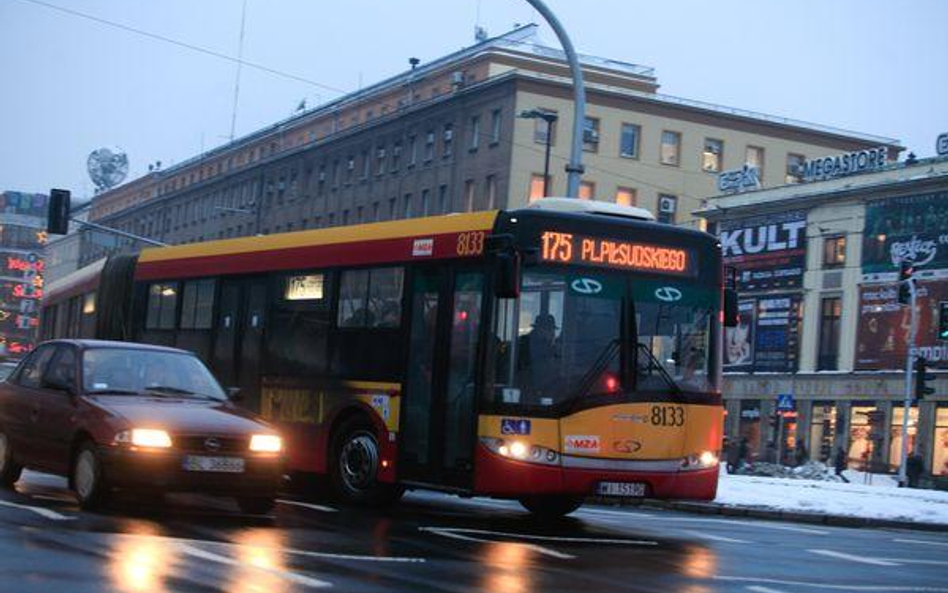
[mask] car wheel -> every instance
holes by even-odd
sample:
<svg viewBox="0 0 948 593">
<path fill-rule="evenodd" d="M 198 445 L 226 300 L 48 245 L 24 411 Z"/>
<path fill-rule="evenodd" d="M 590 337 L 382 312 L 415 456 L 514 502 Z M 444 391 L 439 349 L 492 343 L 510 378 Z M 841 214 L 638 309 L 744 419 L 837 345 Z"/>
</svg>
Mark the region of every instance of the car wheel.
<svg viewBox="0 0 948 593">
<path fill-rule="evenodd" d="M 380 466 L 380 449 L 374 429 L 370 422 L 362 418 L 353 417 L 343 423 L 336 432 L 333 441 L 330 471 L 330 480 L 334 494 L 343 501 L 365 506 L 385 506 L 398 500 L 403 491 L 399 486 L 378 481 L 378 474 Z"/>
<path fill-rule="evenodd" d="M 80 446 L 74 458 L 72 469 L 71 482 L 78 499 L 81 508 L 88 510 L 99 508 L 105 503 L 110 493 L 103 469 L 100 457 L 94 444 L 87 441 Z"/>
<path fill-rule="evenodd" d="M 577 510 L 584 503 L 584 498 L 580 497 L 560 495 L 553 496 L 541 496 L 520 498 L 521 505 L 537 517 L 545 519 L 553 519 L 563 517 Z"/>
<path fill-rule="evenodd" d="M 13 460 L 12 450 L 9 439 L 6 434 L 0 431 L 0 487 L 10 488 L 19 480 L 23 468 Z"/>
<path fill-rule="evenodd" d="M 237 501 L 241 511 L 247 514 L 259 515 L 263 515 L 271 513 L 275 506 L 275 499 L 272 497 L 239 497 Z"/>
</svg>

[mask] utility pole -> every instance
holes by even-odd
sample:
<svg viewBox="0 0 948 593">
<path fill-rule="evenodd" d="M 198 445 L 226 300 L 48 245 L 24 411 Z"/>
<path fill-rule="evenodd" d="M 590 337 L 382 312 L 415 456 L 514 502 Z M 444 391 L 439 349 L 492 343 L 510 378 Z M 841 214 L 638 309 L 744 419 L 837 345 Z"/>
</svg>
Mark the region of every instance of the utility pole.
<svg viewBox="0 0 948 593">
<path fill-rule="evenodd" d="M 912 401 L 912 389 L 913 385 L 912 378 L 915 344 L 917 329 L 917 313 L 916 309 L 917 293 L 914 276 L 914 269 L 910 262 L 902 262 L 900 272 L 900 293 L 904 294 L 901 287 L 906 285 L 909 293 L 910 319 L 910 326 L 908 340 L 906 346 L 905 395 L 902 428 L 902 435 L 898 481 L 901 487 L 907 486 L 907 476 L 906 467 L 908 452 L 908 434 L 909 420 Z"/>
<path fill-rule="evenodd" d="M 568 61 L 573 81 L 574 99 L 574 117 L 570 161 L 566 167 L 567 175 L 567 196 L 575 198 L 578 194 L 584 168 L 582 164 L 582 149 L 585 126 L 585 92 L 581 68 L 572 43 L 565 30 L 555 15 L 545 4 L 542 0 L 527 0 L 544 18 L 554 31 L 560 41 Z"/>
</svg>

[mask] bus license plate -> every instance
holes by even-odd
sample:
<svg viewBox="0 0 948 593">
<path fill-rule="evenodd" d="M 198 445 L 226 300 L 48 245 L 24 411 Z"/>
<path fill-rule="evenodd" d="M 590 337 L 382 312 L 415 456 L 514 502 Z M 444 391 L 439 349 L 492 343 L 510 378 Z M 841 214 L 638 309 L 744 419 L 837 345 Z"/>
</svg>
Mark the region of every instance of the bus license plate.
<svg viewBox="0 0 948 593">
<path fill-rule="evenodd" d="M 183 469 L 187 471 L 204 472 L 231 473 L 243 473 L 245 468 L 244 458 L 235 457 L 216 457 L 191 455 L 185 457 L 183 461 Z"/>
<path fill-rule="evenodd" d="M 597 494 L 603 496 L 628 497 L 644 497 L 646 494 L 646 483 L 606 482 L 599 482 L 597 488 Z"/>
</svg>

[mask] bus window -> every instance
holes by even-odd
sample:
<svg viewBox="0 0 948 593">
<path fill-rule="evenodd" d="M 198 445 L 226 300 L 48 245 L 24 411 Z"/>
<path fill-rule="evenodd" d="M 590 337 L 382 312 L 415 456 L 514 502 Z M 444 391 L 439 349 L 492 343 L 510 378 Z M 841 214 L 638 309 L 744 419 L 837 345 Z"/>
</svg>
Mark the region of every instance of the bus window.
<svg viewBox="0 0 948 593">
<path fill-rule="evenodd" d="M 341 279 L 337 323 L 339 328 L 398 328 L 401 324 L 401 301 L 403 289 L 403 268 L 377 268 L 369 270 L 350 270 L 342 272 Z"/>
<path fill-rule="evenodd" d="M 153 283 L 149 287 L 145 329 L 174 329 L 178 289 L 177 283 Z"/>
</svg>

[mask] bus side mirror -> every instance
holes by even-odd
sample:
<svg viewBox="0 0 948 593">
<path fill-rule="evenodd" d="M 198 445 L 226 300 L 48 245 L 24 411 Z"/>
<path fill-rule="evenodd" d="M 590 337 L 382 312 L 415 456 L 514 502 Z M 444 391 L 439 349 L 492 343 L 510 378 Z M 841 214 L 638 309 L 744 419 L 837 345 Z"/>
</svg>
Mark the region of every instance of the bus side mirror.
<svg viewBox="0 0 948 593">
<path fill-rule="evenodd" d="M 738 324 L 739 311 L 738 306 L 738 294 L 736 290 L 727 287 L 724 291 L 724 304 L 723 308 L 724 316 L 724 327 L 736 327 Z"/>
<path fill-rule="evenodd" d="M 513 249 L 497 252 L 494 257 L 494 290 L 496 298 L 516 298 L 520 296 L 521 274 L 521 258 L 519 253 Z"/>
</svg>

